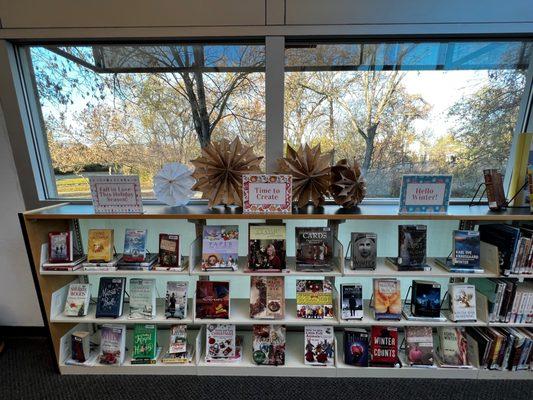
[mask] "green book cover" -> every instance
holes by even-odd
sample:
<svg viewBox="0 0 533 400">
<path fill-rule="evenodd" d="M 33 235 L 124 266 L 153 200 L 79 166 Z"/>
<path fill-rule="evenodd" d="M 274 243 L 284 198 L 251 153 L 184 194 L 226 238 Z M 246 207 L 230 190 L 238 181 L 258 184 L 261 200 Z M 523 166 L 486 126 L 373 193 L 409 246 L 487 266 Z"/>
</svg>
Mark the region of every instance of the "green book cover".
<svg viewBox="0 0 533 400">
<path fill-rule="evenodd" d="M 157 343 L 157 330 L 155 325 L 146 325 L 138 324 L 134 326 L 133 345 L 133 359 L 153 359 L 156 357 Z"/>
</svg>

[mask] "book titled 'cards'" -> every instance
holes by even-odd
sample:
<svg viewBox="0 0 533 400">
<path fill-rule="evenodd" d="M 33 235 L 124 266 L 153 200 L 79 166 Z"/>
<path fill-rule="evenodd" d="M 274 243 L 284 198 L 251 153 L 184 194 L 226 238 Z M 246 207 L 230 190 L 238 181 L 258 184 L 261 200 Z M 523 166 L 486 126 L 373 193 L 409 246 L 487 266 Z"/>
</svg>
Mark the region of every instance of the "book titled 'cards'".
<svg viewBox="0 0 533 400">
<path fill-rule="evenodd" d="M 96 318 L 117 318 L 121 316 L 123 312 L 123 307 L 125 291 L 126 279 L 127 278 L 100 277 L 96 313 Z"/>
<path fill-rule="evenodd" d="M 333 266 L 333 235 L 330 227 L 295 227 L 296 243 L 296 267 L 298 271 L 331 271 Z"/>
<path fill-rule="evenodd" d="M 229 319 L 230 309 L 230 289 L 228 281 L 198 281 L 196 289 L 196 318 L 205 319 Z"/>
</svg>

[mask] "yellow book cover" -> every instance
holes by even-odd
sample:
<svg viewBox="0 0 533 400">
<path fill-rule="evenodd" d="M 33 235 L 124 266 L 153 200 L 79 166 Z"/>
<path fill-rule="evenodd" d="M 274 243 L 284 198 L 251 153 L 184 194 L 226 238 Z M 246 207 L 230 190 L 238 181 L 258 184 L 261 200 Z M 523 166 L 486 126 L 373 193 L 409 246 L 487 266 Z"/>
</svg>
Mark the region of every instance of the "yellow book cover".
<svg viewBox="0 0 533 400">
<path fill-rule="evenodd" d="M 88 235 L 88 243 L 87 258 L 89 262 L 107 262 L 111 261 L 113 257 L 114 237 L 114 233 L 113 229 L 90 229 Z"/>
</svg>

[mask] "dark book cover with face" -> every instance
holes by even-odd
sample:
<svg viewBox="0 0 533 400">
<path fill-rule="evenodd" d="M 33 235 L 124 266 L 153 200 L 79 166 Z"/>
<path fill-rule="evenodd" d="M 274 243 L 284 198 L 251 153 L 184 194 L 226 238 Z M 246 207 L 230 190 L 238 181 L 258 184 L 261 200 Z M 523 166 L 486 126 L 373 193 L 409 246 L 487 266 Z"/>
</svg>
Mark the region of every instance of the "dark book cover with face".
<svg viewBox="0 0 533 400">
<path fill-rule="evenodd" d="M 426 250 L 427 228 L 425 225 L 399 225 L 399 233 L 398 264 L 401 266 L 418 266 L 426 264 Z"/>
<path fill-rule="evenodd" d="M 425 317 L 440 317 L 441 290 L 440 284 L 435 282 L 419 281 L 413 281 L 412 288 L 411 311 L 414 316 Z"/>
<path fill-rule="evenodd" d="M 346 329 L 344 333 L 344 345 L 345 364 L 363 367 L 368 367 L 369 355 L 369 333 L 364 329 Z"/>
<path fill-rule="evenodd" d="M 352 248 L 352 269 L 376 269 L 377 247 L 377 235 L 374 233 L 364 233 L 354 232 L 351 234 Z"/>
</svg>

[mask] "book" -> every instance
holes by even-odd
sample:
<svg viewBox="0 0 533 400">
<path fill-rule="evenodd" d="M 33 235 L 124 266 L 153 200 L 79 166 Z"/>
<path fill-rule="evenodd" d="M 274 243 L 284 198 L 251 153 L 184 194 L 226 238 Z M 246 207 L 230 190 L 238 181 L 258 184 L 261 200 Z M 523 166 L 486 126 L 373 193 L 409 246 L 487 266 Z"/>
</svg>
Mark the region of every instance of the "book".
<svg viewBox="0 0 533 400">
<path fill-rule="evenodd" d="M 401 366 L 398 354 L 398 331 L 397 327 L 383 326 L 372 326 L 371 330 L 370 351 L 370 366 L 387 367 L 394 367 Z"/>
<path fill-rule="evenodd" d="M 426 251 L 427 229 L 427 225 L 399 225 L 398 228 L 399 235 L 398 248 L 398 257 L 396 263 L 397 266 L 400 271 L 419 270 L 426 266 Z"/>
<path fill-rule="evenodd" d="M 259 365 L 285 365 L 286 334 L 286 329 L 284 325 L 253 325 L 253 350 L 252 357 L 254 362 Z"/>
<path fill-rule="evenodd" d="M 249 224 L 248 268 L 248 269 L 253 270 L 280 271 L 286 269 L 286 234 L 285 225 Z"/>
<path fill-rule="evenodd" d="M 402 309 L 401 300 L 400 281 L 396 279 L 373 279 L 373 297 L 374 317 L 376 320 L 387 319 L 393 319 L 400 320 Z"/>
<path fill-rule="evenodd" d="M 441 286 L 439 283 L 431 281 L 413 280 L 411 294 L 411 312 L 413 316 L 435 318 L 440 317 L 441 303 Z"/>
<path fill-rule="evenodd" d="M 88 234 L 88 240 L 87 261 L 92 263 L 99 262 L 108 262 L 113 259 L 114 249 L 114 229 L 89 229 Z"/>
<path fill-rule="evenodd" d="M 433 332 L 431 327 L 415 326 L 405 326 L 406 354 L 408 362 L 410 366 L 434 366 L 433 347 Z"/>
<path fill-rule="evenodd" d="M 331 271 L 333 268 L 333 235 L 330 227 L 295 227 L 296 243 L 296 271 Z"/>
<path fill-rule="evenodd" d="M 352 270 L 365 269 L 375 270 L 377 262 L 377 234 L 373 233 L 369 233 L 351 232 L 351 255 L 350 266 Z"/>
<path fill-rule="evenodd" d="M 201 269 L 205 271 L 214 270 L 237 270 L 238 266 L 238 251 L 239 229 L 237 225 L 220 226 L 218 225 L 205 225 L 203 229 L 202 242 L 202 256 Z"/>
<path fill-rule="evenodd" d="M 148 325 L 140 324 L 136 324 L 134 327 L 133 338 L 133 350 L 132 359 L 153 359 L 156 357 L 157 343 L 157 330 L 156 326 L 152 324 Z"/>
<path fill-rule="evenodd" d="M 117 270 L 117 265 L 119 261 L 122 257 L 122 255 L 114 255 L 110 261 L 106 262 L 83 262 L 82 266 L 84 271 L 95 271 L 108 272 Z"/>
<path fill-rule="evenodd" d="M 195 309 L 196 313 L 195 317 L 201 319 L 229 319 L 230 311 L 230 289 L 228 281 L 197 281 L 196 292 L 196 304 Z"/>
<path fill-rule="evenodd" d="M 140 262 L 144 261 L 147 253 L 146 247 L 147 235 L 147 229 L 126 229 L 124 242 L 123 261 L 128 262 Z"/>
<path fill-rule="evenodd" d="M 506 224 L 483 224 L 479 226 L 480 240 L 486 243 L 493 245 L 497 247 L 500 267 L 500 271 L 504 276 L 509 274 L 514 263 L 515 254 L 516 254 L 520 237 L 520 229 Z"/>
<path fill-rule="evenodd" d="M 334 330 L 332 326 L 305 326 L 304 331 L 305 340 L 304 345 L 304 362 L 306 365 L 321 366 L 334 366 L 335 361 L 334 357 L 335 351 L 335 341 Z"/>
<path fill-rule="evenodd" d="M 167 319 L 170 318 L 185 319 L 187 315 L 188 291 L 188 282 L 172 281 L 168 281 L 166 286 L 165 307 L 165 316 Z"/>
<path fill-rule="evenodd" d="M 69 286 L 66 300 L 64 310 L 64 314 L 68 316 L 73 316 L 77 317 L 86 316 L 88 312 L 91 297 L 90 284 L 75 283 L 71 283 Z"/>
<path fill-rule="evenodd" d="M 169 270 L 180 270 L 181 268 L 180 238 L 180 236 L 176 234 L 159 233 L 159 248 L 158 259 L 159 267 Z"/>
<path fill-rule="evenodd" d="M 179 354 L 187 352 L 187 325 L 183 324 L 178 325 L 172 325 L 170 329 L 169 344 L 168 354 Z"/>
<path fill-rule="evenodd" d="M 53 263 L 70 262 L 74 260 L 73 247 L 73 240 L 71 230 L 66 232 L 49 232 L 48 237 L 48 262 Z"/>
<path fill-rule="evenodd" d="M 363 328 L 346 328 L 344 331 L 344 360 L 346 364 L 361 367 L 368 367 L 369 359 L 369 334 L 367 330 Z"/>
<path fill-rule="evenodd" d="M 465 331 L 463 327 L 438 327 L 437 329 L 439 342 L 438 347 L 438 355 L 437 360 L 440 367 L 471 367 L 468 361 L 468 356 L 467 351 L 468 345 L 467 340 L 465 335 Z"/>
<path fill-rule="evenodd" d="M 85 331 L 76 331 L 71 334 L 71 359 L 76 361 L 80 363 L 84 363 L 89 360 L 90 354 L 90 333 Z"/>
<path fill-rule="evenodd" d="M 121 316 L 123 312 L 123 308 L 126 282 L 126 278 L 101 277 L 99 283 L 98 295 L 96 313 L 96 318 L 117 318 Z"/>
<path fill-rule="evenodd" d="M 156 315 L 156 283 L 155 279 L 149 279 L 131 278 L 129 286 L 129 301 L 130 305 L 129 310 L 129 319 L 153 319 Z"/>
<path fill-rule="evenodd" d="M 283 319 L 284 317 L 285 302 L 284 291 L 284 277 L 272 276 L 252 276 L 250 280 L 250 317 L 256 319 Z"/>
<path fill-rule="evenodd" d="M 235 325 L 227 324 L 209 324 L 206 328 L 206 349 L 205 362 L 228 360 L 236 356 L 236 329 Z"/>
<path fill-rule="evenodd" d="M 497 211 L 506 206 L 506 202 L 504 189 L 503 184 L 503 178 L 500 172 L 496 169 L 484 169 L 483 172 L 487 196 L 488 204 L 490 210 Z"/>
<path fill-rule="evenodd" d="M 156 347 L 156 352 L 154 357 L 152 358 L 132 358 L 129 362 L 133 365 L 151 365 L 156 364 L 161 354 L 162 348 L 160 347 Z"/>
<path fill-rule="evenodd" d="M 193 362 L 194 353 L 194 349 L 191 345 L 187 344 L 187 348 L 185 352 L 172 354 L 167 352 L 161 358 L 161 362 L 165 364 L 188 364 Z"/>
<path fill-rule="evenodd" d="M 333 290 L 334 286 L 330 280 L 326 278 L 327 279 L 314 279 L 306 280 L 296 279 L 296 292 L 297 318 L 310 319 L 334 319 L 333 294 Z"/>
<path fill-rule="evenodd" d="M 341 284 L 341 305 L 342 309 L 341 314 L 341 318 L 345 320 L 356 319 L 363 319 L 363 308 L 362 285 L 357 283 L 358 284 Z"/>
<path fill-rule="evenodd" d="M 460 230 L 455 230 L 453 233 L 452 262 L 454 266 L 459 266 L 462 268 L 469 268 L 476 269 L 480 268 L 480 235 L 478 231 Z"/>
<path fill-rule="evenodd" d="M 125 261 L 124 256 L 120 259 L 116 265 L 117 270 L 143 271 L 148 271 L 152 270 L 154 266 L 155 266 L 159 256 L 157 253 L 146 253 L 144 261 L 134 261 L 136 262 L 129 261 Z"/>
<path fill-rule="evenodd" d="M 443 267 L 447 271 L 451 273 L 463 274 L 468 273 L 477 274 L 484 273 L 485 269 L 481 267 L 477 268 L 469 267 L 461 267 L 463 266 L 453 264 L 451 257 L 441 257 L 439 258 L 434 258 L 435 263 L 439 266 Z"/>
<path fill-rule="evenodd" d="M 453 322 L 464 321 L 474 321 L 477 319 L 476 310 L 476 289 L 474 285 L 470 284 L 457 283 L 455 284 L 449 284 L 448 290 L 449 294 L 450 318 Z"/>
<path fill-rule="evenodd" d="M 101 331 L 100 350 L 98 360 L 100 364 L 113 365 L 122 365 L 124 361 L 125 357 L 126 325 L 106 325 L 108 324 L 102 326 Z"/>
</svg>

